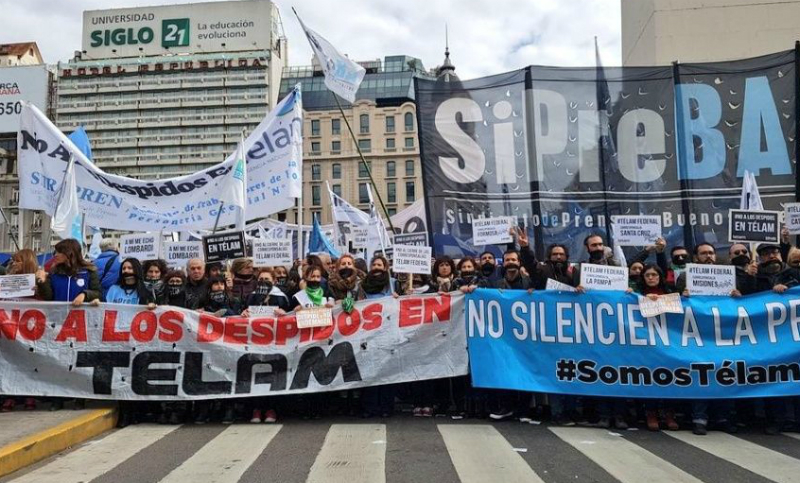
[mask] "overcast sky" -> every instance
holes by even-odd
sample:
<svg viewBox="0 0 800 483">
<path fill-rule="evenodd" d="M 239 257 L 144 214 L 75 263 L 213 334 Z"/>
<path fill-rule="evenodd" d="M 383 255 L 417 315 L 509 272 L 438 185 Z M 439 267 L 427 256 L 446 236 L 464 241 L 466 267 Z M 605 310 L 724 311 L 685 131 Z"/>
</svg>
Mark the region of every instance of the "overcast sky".
<svg viewBox="0 0 800 483">
<path fill-rule="evenodd" d="M 357 60 L 369 60 L 395 54 L 405 54 L 421 58 L 427 69 L 440 64 L 443 58 L 446 22 L 449 27 L 451 57 L 462 79 L 494 74 L 533 64 L 567 66 L 594 65 L 593 37 L 598 36 L 603 64 L 620 65 L 620 0 L 332 0 L 277 0 L 290 48 L 290 65 L 310 65 L 311 51 L 291 10 L 293 5 L 307 24 L 330 41 L 342 52 Z M 67 60 L 80 49 L 83 10 L 193 2 L 176 0 L 1 0 L 3 26 L 0 32 L 0 43 L 37 41 L 47 64 Z"/>
</svg>

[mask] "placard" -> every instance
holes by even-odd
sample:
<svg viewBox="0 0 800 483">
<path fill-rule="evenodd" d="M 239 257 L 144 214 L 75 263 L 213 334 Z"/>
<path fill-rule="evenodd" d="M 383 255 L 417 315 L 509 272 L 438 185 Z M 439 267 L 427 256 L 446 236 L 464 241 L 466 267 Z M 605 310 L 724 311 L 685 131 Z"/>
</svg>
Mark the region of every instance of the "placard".
<svg viewBox="0 0 800 483">
<path fill-rule="evenodd" d="M 275 311 L 278 307 L 274 306 L 258 305 L 254 305 L 247 307 L 251 318 L 256 317 L 275 317 Z"/>
<path fill-rule="evenodd" d="M 431 247 L 425 246 L 403 245 L 393 245 L 393 264 L 392 268 L 395 273 L 426 274 L 431 274 Z"/>
<path fill-rule="evenodd" d="M 729 242 L 750 242 L 759 243 L 764 242 L 779 243 L 780 239 L 780 221 L 779 223 L 780 212 L 772 211 L 736 210 L 729 210 Z"/>
<path fill-rule="evenodd" d="M 655 244 L 656 240 L 662 237 L 661 216 L 646 215 L 630 216 L 619 215 L 611 217 L 614 243 L 620 246 L 647 246 Z"/>
<path fill-rule="evenodd" d="M 639 296 L 639 309 L 643 317 L 654 317 L 661 314 L 670 313 L 676 313 L 680 314 L 684 312 L 683 306 L 679 293 L 660 295 L 656 300 L 652 300 L 646 297 Z"/>
<path fill-rule="evenodd" d="M 580 277 L 580 283 L 585 289 L 596 290 L 619 290 L 624 291 L 628 289 L 628 270 L 623 267 L 582 263 L 580 267 L 581 274 Z"/>
<path fill-rule="evenodd" d="M 729 296 L 731 292 L 736 288 L 736 283 L 735 266 L 729 265 L 699 264 L 686 264 L 686 288 L 691 295 L 714 295 Z"/>
<path fill-rule="evenodd" d="M 516 217 L 506 216 L 508 217 L 481 218 L 472 220 L 473 242 L 474 247 L 495 244 L 503 244 L 513 242 L 513 237 L 509 230 L 516 225 Z"/>
<path fill-rule="evenodd" d="M 10 298 L 27 297 L 32 297 L 35 293 L 35 287 L 36 283 L 34 274 L 21 274 L 17 275 L 8 275 L 0 276 L 0 298 L 6 299 Z"/>
<path fill-rule="evenodd" d="M 784 203 L 785 223 L 790 235 L 800 235 L 800 203 Z"/>
<path fill-rule="evenodd" d="M 191 259 L 204 259 L 203 245 L 201 241 L 187 241 L 183 242 L 164 242 L 164 258 L 169 268 L 185 268 L 187 263 Z"/>
<path fill-rule="evenodd" d="M 246 255 L 246 249 L 244 232 L 229 233 L 212 235 L 203 237 L 203 247 L 207 263 L 229 260 L 229 259 L 244 258 Z"/>
<path fill-rule="evenodd" d="M 555 290 L 571 292 L 576 292 L 575 288 L 571 286 L 555 280 L 548 277 L 546 285 L 546 290 Z"/>
<path fill-rule="evenodd" d="M 253 251 L 253 263 L 254 267 L 264 267 L 291 266 L 293 262 L 293 252 L 292 254 L 293 242 L 291 239 L 277 239 L 271 240 L 255 239 L 252 241 Z"/>
<path fill-rule="evenodd" d="M 428 232 L 418 232 L 416 233 L 409 233 L 395 234 L 393 238 L 393 245 L 398 245 L 428 246 Z"/>
<path fill-rule="evenodd" d="M 297 327 L 301 329 L 305 328 L 320 327 L 328 327 L 333 324 L 332 315 L 332 309 L 325 307 L 316 307 L 314 308 L 307 308 L 297 311 L 296 314 Z"/>
<path fill-rule="evenodd" d="M 367 242 L 369 234 L 369 227 L 362 227 L 351 225 L 350 232 L 352 247 L 356 249 L 362 249 L 367 248 Z"/>
<path fill-rule="evenodd" d="M 161 256 L 161 235 L 158 233 L 153 234 L 145 233 L 138 233 L 136 234 L 124 235 L 120 237 L 120 255 L 123 260 L 127 258 L 135 258 L 141 261 L 159 259 Z"/>
</svg>

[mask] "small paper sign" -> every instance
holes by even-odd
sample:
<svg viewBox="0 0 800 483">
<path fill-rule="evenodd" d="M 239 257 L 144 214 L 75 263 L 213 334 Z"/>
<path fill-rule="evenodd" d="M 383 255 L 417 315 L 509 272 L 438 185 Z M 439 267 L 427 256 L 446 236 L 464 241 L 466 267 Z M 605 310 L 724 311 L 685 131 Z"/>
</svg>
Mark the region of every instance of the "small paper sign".
<svg viewBox="0 0 800 483">
<path fill-rule="evenodd" d="M 776 243 L 780 242 L 780 224 L 779 220 L 780 212 L 773 211 L 729 210 L 729 242 L 748 242 L 759 243 L 763 242 Z"/>
<path fill-rule="evenodd" d="M 269 240 L 255 239 L 253 242 L 253 261 L 254 267 L 264 267 L 291 266 L 293 262 L 293 242 L 289 239 L 279 240 L 281 239 Z"/>
<path fill-rule="evenodd" d="M 571 286 L 555 280 L 548 277 L 546 285 L 546 290 L 555 290 L 573 292 L 575 291 L 575 288 Z"/>
<path fill-rule="evenodd" d="M 393 245 L 393 264 L 392 268 L 394 272 L 399 273 L 422 274 L 431 274 L 431 247 L 425 246 L 399 245 Z"/>
<path fill-rule="evenodd" d="M 620 246 L 646 246 L 655 244 L 655 241 L 662 236 L 661 216 L 640 215 L 642 216 L 612 216 L 612 227 L 614 239 L 614 243 Z"/>
<path fill-rule="evenodd" d="M 165 260 L 170 268 L 185 268 L 188 261 L 195 258 L 204 259 L 203 247 L 201 241 L 189 241 L 185 242 L 166 242 L 164 245 L 164 254 Z"/>
<path fill-rule="evenodd" d="M 212 263 L 231 259 L 244 258 L 246 255 L 246 247 L 245 243 L 244 232 L 228 233 L 205 236 L 202 241 L 207 262 Z"/>
<path fill-rule="evenodd" d="M 684 311 L 681 299 L 679 294 L 675 293 L 676 294 L 668 294 L 659 296 L 657 300 L 651 300 L 646 297 L 639 297 L 639 306 L 642 316 L 647 317 L 654 317 L 661 314 L 670 313 L 683 313 Z"/>
<path fill-rule="evenodd" d="M 6 299 L 8 298 L 29 297 L 35 294 L 35 274 L 20 274 L 18 275 L 10 275 L 0 276 L 0 298 Z"/>
<path fill-rule="evenodd" d="M 267 317 L 271 318 L 275 316 L 275 312 L 276 306 L 261 306 L 255 305 L 248 308 L 251 317 Z"/>
<path fill-rule="evenodd" d="M 365 227 L 351 226 L 351 235 L 350 233 L 353 248 L 360 249 L 367 248 L 368 237 L 369 233 L 369 228 Z"/>
<path fill-rule="evenodd" d="M 403 245 L 428 246 L 428 232 L 418 232 L 416 233 L 411 233 L 395 234 L 393 238 L 393 245 Z"/>
<path fill-rule="evenodd" d="M 591 264 L 583 263 L 580 268 L 581 271 L 580 282 L 584 288 L 594 290 L 616 290 L 625 291 L 628 287 L 628 270 L 623 267 Z"/>
<path fill-rule="evenodd" d="M 686 288 L 691 295 L 716 295 L 729 296 L 732 290 L 736 289 L 736 282 L 735 267 L 731 265 L 691 264 L 686 264 Z"/>
<path fill-rule="evenodd" d="M 516 225 L 516 217 L 506 217 L 482 218 L 472 220 L 473 239 L 473 246 L 479 246 L 509 243 L 514 240 L 509 230 Z"/>
<path fill-rule="evenodd" d="M 123 260 L 127 258 L 135 258 L 141 261 L 159 259 L 161 251 L 161 234 L 157 234 L 139 233 L 137 234 L 124 235 L 120 237 L 121 247 L 120 255 Z"/>
<path fill-rule="evenodd" d="M 790 235 L 800 235 L 800 203 L 787 203 L 784 205 L 785 219 L 785 224 L 788 230 Z"/>
<path fill-rule="evenodd" d="M 307 308 L 296 312 L 297 328 L 327 327 L 333 325 L 332 316 L 332 309 L 323 307 L 324 308 Z"/>
</svg>

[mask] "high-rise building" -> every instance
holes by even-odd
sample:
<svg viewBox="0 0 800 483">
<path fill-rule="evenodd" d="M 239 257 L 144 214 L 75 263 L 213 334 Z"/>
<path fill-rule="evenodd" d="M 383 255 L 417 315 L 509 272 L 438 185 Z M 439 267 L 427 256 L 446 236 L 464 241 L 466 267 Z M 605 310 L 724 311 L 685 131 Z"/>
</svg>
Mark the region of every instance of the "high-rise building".
<svg viewBox="0 0 800 483">
<path fill-rule="evenodd" d="M 92 143 L 94 161 L 103 171 L 131 177 L 162 178 L 191 173 L 223 160 L 233 151 L 243 131 L 253 130 L 277 101 L 281 72 L 287 64 L 287 47 L 277 6 L 268 0 L 243 0 L 167 6 L 91 11 L 84 12 L 82 49 L 73 59 L 58 65 L 57 126 L 66 133 L 84 124 Z"/>
<path fill-rule="evenodd" d="M 800 1 L 748 0 L 704 0 L 700 2 L 692 0 L 621 0 L 622 59 L 624 65 L 668 65 L 674 61 L 684 62 L 697 62 L 720 61 L 751 57 L 794 48 L 795 40 L 800 39 L 800 23 L 796 22 L 800 14 Z"/>
<path fill-rule="evenodd" d="M 310 224 L 315 213 L 322 223 L 331 223 L 332 217 L 327 184 L 350 203 L 366 211 L 368 207 L 368 194 L 369 174 L 358 154 L 355 143 L 361 148 L 380 194 L 390 215 L 402 210 L 423 195 L 413 82 L 414 76 L 431 76 L 418 58 L 398 55 L 360 63 L 367 71 L 353 104 L 339 98 L 344 113 L 353 130 L 353 135 L 349 132 L 332 92 L 325 87 L 323 74 L 320 66 L 289 67 L 285 69 L 281 83 L 281 96 L 285 95 L 299 82 L 302 87 L 304 112 L 304 162 L 303 223 Z M 298 214 L 290 213 L 287 221 L 295 222 Z"/>
<path fill-rule="evenodd" d="M 0 227 L 0 253 L 10 253 L 16 250 L 15 240 L 23 247 L 33 248 L 37 252 L 41 247 L 42 234 L 48 230 L 49 219 L 40 212 L 19 211 L 19 182 L 17 172 L 17 132 L 19 128 L 19 118 L 23 102 L 31 102 L 52 119 L 52 107 L 54 76 L 46 65 L 35 42 L 20 43 L 0 45 L 0 205 L 7 219 Z"/>
</svg>

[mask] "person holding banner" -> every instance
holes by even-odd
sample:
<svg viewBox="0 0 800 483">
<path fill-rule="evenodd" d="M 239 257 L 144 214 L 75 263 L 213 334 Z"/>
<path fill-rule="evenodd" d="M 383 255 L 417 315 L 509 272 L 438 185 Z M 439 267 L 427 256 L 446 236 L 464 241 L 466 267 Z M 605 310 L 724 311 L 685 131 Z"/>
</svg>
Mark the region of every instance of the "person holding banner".
<svg viewBox="0 0 800 483">
<path fill-rule="evenodd" d="M 750 253 L 748 248 L 745 244 L 735 243 L 729 249 L 729 258 L 731 265 L 735 266 L 736 284 L 737 289 L 744 295 L 755 293 L 758 291 L 756 275 L 758 271 L 758 266 L 755 260 L 751 259 Z"/>
<path fill-rule="evenodd" d="M 456 270 L 456 266 L 452 259 L 448 256 L 441 256 L 436 259 L 433 265 L 432 272 L 432 280 L 431 287 L 433 291 L 441 294 L 449 292 L 456 289 L 453 285 Z"/>
<path fill-rule="evenodd" d="M 766 243 L 763 243 L 758 246 L 757 251 L 760 261 L 756 275 L 757 280 L 756 284 L 758 292 L 772 290 L 778 293 L 783 293 L 789 288 L 793 287 L 800 284 L 800 274 L 796 269 L 789 267 L 783 262 L 781 250 L 779 245 Z"/>
<path fill-rule="evenodd" d="M 473 291 L 477 288 L 489 288 L 490 282 L 479 273 L 475 259 L 469 256 L 465 256 L 458 262 L 457 267 L 458 277 L 454 279 L 452 289 L 461 291 L 464 293 L 469 293 Z"/>
<path fill-rule="evenodd" d="M 165 304 L 183 308 L 187 308 L 186 281 L 186 277 L 182 270 L 169 270 L 164 277 L 166 285 L 165 294 Z"/>
<path fill-rule="evenodd" d="M 488 280 L 491 285 L 496 284 L 502 277 L 494 255 L 491 251 L 487 250 L 479 255 L 480 265 L 480 269 L 482 276 Z"/>
<path fill-rule="evenodd" d="M 365 277 L 362 283 L 362 288 L 365 293 L 365 299 L 370 299 L 390 296 L 399 297 L 396 279 L 392 277 L 389 271 L 389 263 L 387 259 L 381 255 L 375 255 L 370 264 L 370 270 Z"/>
<path fill-rule="evenodd" d="M 329 289 L 333 297 L 338 301 L 342 301 L 343 310 L 348 313 L 352 312 L 353 306 L 353 302 L 364 299 L 365 295 L 361 286 L 366 274 L 355 267 L 355 258 L 349 254 L 344 254 L 337 260 L 336 270 L 329 273 L 328 284 Z"/>
<path fill-rule="evenodd" d="M 235 298 L 243 302 L 252 294 L 256 287 L 256 279 L 253 266 L 253 260 L 246 258 L 241 258 L 233 261 L 231 265 L 232 281 L 232 286 L 230 289 L 231 295 Z"/>
<path fill-rule="evenodd" d="M 529 238 L 524 229 L 516 228 L 517 239 L 520 247 L 520 253 L 522 265 L 528 273 L 533 282 L 534 289 L 539 290 L 544 290 L 547 285 L 547 280 L 551 279 L 564 284 L 572 286 L 573 282 L 573 269 L 569 262 L 569 250 L 565 245 L 557 243 L 552 244 L 547 247 L 545 256 L 546 260 L 542 262 L 538 262 L 533 251 L 530 246 Z"/>
<path fill-rule="evenodd" d="M 716 250 L 715 248 L 711 243 L 703 242 L 694 247 L 693 254 L 693 259 L 696 264 L 717 265 Z M 690 296 L 690 292 L 686 285 L 687 275 L 685 271 L 678 277 L 676 284 L 676 291 L 686 297 Z M 739 281 L 737 279 L 737 287 L 730 292 L 730 296 L 734 297 L 738 297 L 742 296 L 741 288 L 746 288 L 738 285 Z"/>
<path fill-rule="evenodd" d="M 606 248 L 602 235 L 595 233 L 587 236 L 584 240 L 584 245 L 587 251 L 589 258 L 579 264 L 573 272 L 573 286 L 580 292 L 584 292 L 584 287 L 580 284 L 581 276 L 581 266 L 584 264 L 619 266 L 620 264 Z"/>
<path fill-rule="evenodd" d="M 205 263 L 202 259 L 196 258 L 187 261 L 187 279 L 185 287 L 185 300 L 186 308 L 194 310 L 202 307 L 205 303 L 204 298 L 208 291 L 208 279 L 205 272 Z"/>
<path fill-rule="evenodd" d="M 37 292 L 42 300 L 53 301 L 71 302 L 76 308 L 86 302 L 96 306 L 100 304 L 101 288 L 96 266 L 83 258 L 79 241 L 72 239 L 64 239 L 55 245 L 55 253 L 51 270 L 49 274 L 40 273 L 37 277 Z"/>
<path fill-rule="evenodd" d="M 165 303 L 167 298 L 165 282 L 163 278 L 167 271 L 167 265 L 165 261 L 159 259 L 157 260 L 148 260 L 143 263 L 142 268 L 144 276 L 144 284 L 145 288 L 151 295 L 154 303 L 160 305 Z"/>
<path fill-rule="evenodd" d="M 494 288 L 509 290 L 522 290 L 533 291 L 533 283 L 530 278 L 521 272 L 521 259 L 520 254 L 517 250 L 509 249 L 503 254 L 503 277 L 494 283 Z"/>
<path fill-rule="evenodd" d="M 275 285 L 273 272 L 270 268 L 260 269 L 257 275 L 255 290 L 244 300 L 244 309 L 241 316 L 247 317 L 251 316 L 250 308 L 256 306 L 266 306 L 275 308 L 274 315 L 282 315 L 290 309 L 290 305 L 288 297 Z"/>
<path fill-rule="evenodd" d="M 117 243 L 114 239 L 110 238 L 101 239 L 100 246 L 101 253 L 94 261 L 99 271 L 99 277 L 102 290 L 101 298 L 105 299 L 106 293 L 111 286 L 116 283 L 119 277 L 119 272 L 122 260 L 119 254 Z"/>
<path fill-rule="evenodd" d="M 134 305 L 143 305 L 152 310 L 156 307 L 155 300 L 152 293 L 146 289 L 142 277 L 142 268 L 138 259 L 134 258 L 128 258 L 122 262 L 119 277 L 117 283 L 111 286 L 106 295 L 106 302 L 110 303 Z"/>
<path fill-rule="evenodd" d="M 331 295 L 330 291 L 322 286 L 323 273 L 323 269 L 315 265 L 310 264 L 305 267 L 301 284 L 303 288 L 294 295 L 291 301 L 290 306 L 292 310 L 301 310 L 308 307 L 327 307 L 332 308 L 334 305 L 334 299 Z"/>
<path fill-rule="evenodd" d="M 212 313 L 219 317 L 227 317 L 241 314 L 241 302 L 229 293 L 225 279 L 221 277 L 213 277 L 208 282 L 208 290 L 204 298 L 203 311 Z"/>
</svg>

